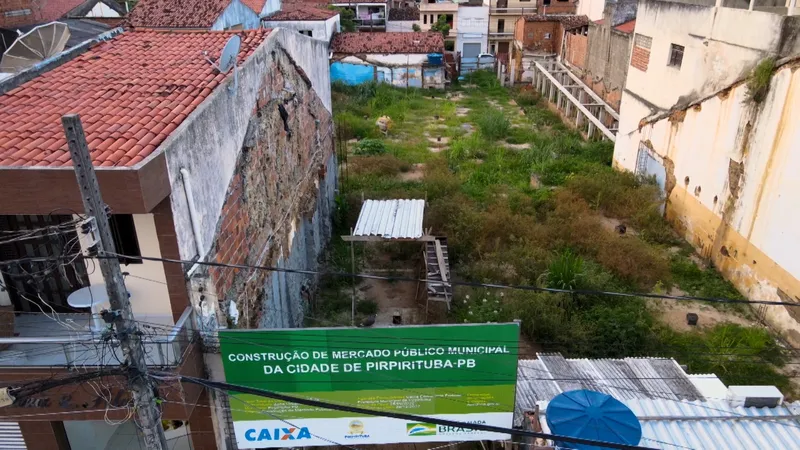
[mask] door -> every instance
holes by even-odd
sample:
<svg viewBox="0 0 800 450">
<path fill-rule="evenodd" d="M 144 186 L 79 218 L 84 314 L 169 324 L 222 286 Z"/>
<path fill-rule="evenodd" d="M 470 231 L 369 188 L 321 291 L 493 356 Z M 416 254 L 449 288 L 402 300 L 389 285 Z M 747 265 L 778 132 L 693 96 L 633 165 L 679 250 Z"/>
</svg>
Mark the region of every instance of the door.
<svg viewBox="0 0 800 450">
<path fill-rule="evenodd" d="M 464 43 L 462 49 L 462 58 L 477 58 L 480 53 L 481 49 L 481 43 Z"/>
<path fill-rule="evenodd" d="M 500 42 L 498 45 L 498 53 L 503 54 L 505 54 L 509 53 L 509 42 Z"/>
</svg>

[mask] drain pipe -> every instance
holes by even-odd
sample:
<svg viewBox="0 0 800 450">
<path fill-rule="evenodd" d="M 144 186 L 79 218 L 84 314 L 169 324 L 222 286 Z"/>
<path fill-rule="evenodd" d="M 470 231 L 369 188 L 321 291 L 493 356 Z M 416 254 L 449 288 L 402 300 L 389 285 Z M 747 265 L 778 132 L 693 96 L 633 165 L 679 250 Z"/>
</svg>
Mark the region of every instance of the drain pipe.
<svg viewBox="0 0 800 450">
<path fill-rule="evenodd" d="M 184 190 L 187 202 L 189 212 L 189 216 L 193 232 L 196 249 L 198 258 L 202 259 L 204 255 L 202 253 L 203 248 L 199 220 L 199 216 L 196 209 L 191 186 L 191 180 L 189 171 L 185 168 L 181 168 L 180 171 L 182 177 Z M 196 262 L 188 271 L 187 275 L 191 276 L 198 266 Z"/>
</svg>

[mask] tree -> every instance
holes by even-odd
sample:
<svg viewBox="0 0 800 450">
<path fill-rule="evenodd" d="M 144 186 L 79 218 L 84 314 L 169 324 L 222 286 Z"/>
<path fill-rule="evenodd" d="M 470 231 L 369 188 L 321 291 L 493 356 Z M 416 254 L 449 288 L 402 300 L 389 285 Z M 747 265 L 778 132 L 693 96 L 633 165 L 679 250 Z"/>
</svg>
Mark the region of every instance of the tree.
<svg viewBox="0 0 800 450">
<path fill-rule="evenodd" d="M 348 8 L 329 6 L 329 9 L 333 10 L 338 12 L 340 17 L 340 25 L 341 31 L 346 32 L 352 32 L 356 31 L 355 14 L 354 10 Z"/>
<path fill-rule="evenodd" d="M 412 31 L 415 32 L 419 32 L 421 31 L 421 27 L 416 23 L 412 24 Z"/>
<path fill-rule="evenodd" d="M 446 15 L 439 15 L 437 21 L 431 26 L 430 30 L 436 32 L 441 32 L 444 37 L 447 37 L 451 28 L 451 27 L 447 22 Z"/>
</svg>

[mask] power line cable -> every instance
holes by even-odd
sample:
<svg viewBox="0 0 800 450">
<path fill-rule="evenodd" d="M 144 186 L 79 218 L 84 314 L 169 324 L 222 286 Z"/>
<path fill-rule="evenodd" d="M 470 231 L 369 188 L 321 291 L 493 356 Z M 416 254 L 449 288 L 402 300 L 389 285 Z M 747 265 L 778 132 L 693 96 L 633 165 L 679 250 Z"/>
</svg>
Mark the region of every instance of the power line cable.
<svg viewBox="0 0 800 450">
<path fill-rule="evenodd" d="M 469 428 L 474 430 L 505 434 L 513 434 L 537 438 L 549 439 L 559 442 L 564 442 L 626 450 L 635 449 L 656 450 L 651 448 L 586 439 L 522 430 L 518 430 L 482 424 L 476 424 L 410 414 L 375 410 L 354 406 L 343 405 L 287 395 L 271 391 L 226 383 L 211 381 L 179 374 L 155 373 L 156 376 L 176 377 L 183 381 L 200 385 L 223 392 L 232 391 L 280 400 L 286 402 L 321 408 L 343 411 L 361 415 L 385 417 L 409 421 L 428 423 L 459 428 Z"/>
</svg>

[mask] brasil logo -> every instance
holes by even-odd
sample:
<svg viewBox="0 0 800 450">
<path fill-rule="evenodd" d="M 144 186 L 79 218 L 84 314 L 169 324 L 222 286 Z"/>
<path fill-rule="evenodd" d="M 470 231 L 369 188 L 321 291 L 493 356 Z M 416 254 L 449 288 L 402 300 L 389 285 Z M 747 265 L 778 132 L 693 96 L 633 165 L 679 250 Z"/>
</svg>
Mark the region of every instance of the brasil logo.
<svg viewBox="0 0 800 450">
<path fill-rule="evenodd" d="M 406 423 L 407 436 L 433 436 L 437 434 L 437 429 L 436 425 L 432 424 L 424 423 Z"/>
</svg>

